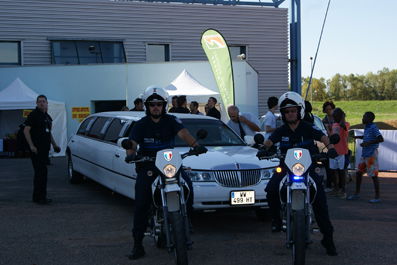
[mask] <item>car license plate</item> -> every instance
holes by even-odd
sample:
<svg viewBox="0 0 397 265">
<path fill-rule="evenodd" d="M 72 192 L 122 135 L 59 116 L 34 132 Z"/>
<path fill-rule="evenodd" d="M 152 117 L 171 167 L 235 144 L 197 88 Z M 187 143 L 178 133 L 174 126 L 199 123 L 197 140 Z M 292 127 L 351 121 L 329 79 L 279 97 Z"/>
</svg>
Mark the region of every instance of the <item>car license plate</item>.
<svg viewBox="0 0 397 265">
<path fill-rule="evenodd" d="M 255 202 L 255 191 L 232 191 L 231 194 L 231 205 L 245 205 L 254 204 Z"/>
</svg>

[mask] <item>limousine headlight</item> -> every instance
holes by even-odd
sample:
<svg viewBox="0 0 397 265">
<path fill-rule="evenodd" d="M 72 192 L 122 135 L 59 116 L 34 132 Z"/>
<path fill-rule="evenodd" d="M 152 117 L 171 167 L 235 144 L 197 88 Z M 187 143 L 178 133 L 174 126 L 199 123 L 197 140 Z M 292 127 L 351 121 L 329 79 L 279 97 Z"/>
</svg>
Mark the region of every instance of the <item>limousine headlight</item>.
<svg viewBox="0 0 397 265">
<path fill-rule="evenodd" d="M 211 172 L 201 171 L 191 171 L 187 172 L 189 176 L 193 183 L 194 182 L 208 182 L 215 181 L 215 178 L 214 178 L 212 173 Z"/>
<path fill-rule="evenodd" d="M 261 169 L 260 172 L 261 176 L 261 180 L 266 180 L 270 178 L 271 177 L 271 173 L 273 169 Z"/>
<path fill-rule="evenodd" d="M 163 172 L 165 176 L 169 178 L 173 178 L 175 175 L 177 171 L 176 167 L 170 164 L 166 165 L 163 169 Z"/>
</svg>

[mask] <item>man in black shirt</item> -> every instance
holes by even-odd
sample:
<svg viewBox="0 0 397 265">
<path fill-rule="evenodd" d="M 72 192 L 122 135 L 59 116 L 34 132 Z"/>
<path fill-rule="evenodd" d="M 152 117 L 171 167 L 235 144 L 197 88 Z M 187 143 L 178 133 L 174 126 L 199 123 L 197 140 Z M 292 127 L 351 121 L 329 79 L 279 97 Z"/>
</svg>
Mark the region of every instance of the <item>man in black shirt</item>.
<svg viewBox="0 0 397 265">
<path fill-rule="evenodd" d="M 172 112 L 177 113 L 184 113 L 189 114 L 190 112 L 188 108 L 187 107 L 187 100 L 185 95 L 180 95 L 182 96 L 178 96 L 177 101 L 177 108 Z"/>
<path fill-rule="evenodd" d="M 197 101 L 192 101 L 190 104 L 190 113 L 193 114 L 199 115 L 203 115 L 204 114 L 200 112 L 199 109 L 199 105 Z"/>
<path fill-rule="evenodd" d="M 60 147 L 58 147 L 51 133 L 52 125 L 52 118 L 47 114 L 48 105 L 47 96 L 41 95 L 37 97 L 36 103 L 37 107 L 29 115 L 25 123 L 24 134 L 31 151 L 31 157 L 34 170 L 34 175 L 33 202 L 41 204 L 46 204 L 51 202 L 51 199 L 47 199 L 47 165 L 50 146 L 52 144 L 55 152 L 60 152 Z"/>
<path fill-rule="evenodd" d="M 172 106 L 169 110 L 168 112 L 171 113 L 175 113 L 175 109 L 177 108 L 177 102 L 178 96 L 173 96 L 172 99 Z"/>
<path fill-rule="evenodd" d="M 145 90 L 143 97 L 145 101 L 146 111 L 146 116 L 137 122 L 132 129 L 129 138 L 132 144 L 132 148 L 127 150 L 127 154 L 126 161 L 132 161 L 137 154 L 144 156 L 156 157 L 156 152 L 160 150 L 174 147 L 174 138 L 177 135 L 189 145 L 197 151 L 202 150 L 206 151 L 205 147 L 198 145 L 195 139 L 190 134 L 179 119 L 174 116 L 166 114 L 166 107 L 168 94 L 164 89 L 156 87 L 150 87 Z M 151 184 L 159 174 L 158 170 L 155 166 L 154 162 L 145 162 L 136 164 L 137 177 L 135 187 L 135 205 L 133 234 L 134 240 L 134 247 L 132 253 L 129 257 L 131 259 L 137 259 L 145 255 L 145 252 L 142 243 L 148 220 L 147 212 L 152 202 Z M 187 204 L 188 212 L 191 211 L 193 199 L 193 193 L 190 194 Z M 189 186 L 192 193 L 193 191 L 191 180 L 186 176 L 182 175 Z M 137 145 L 139 145 L 139 149 L 137 153 Z"/>
<path fill-rule="evenodd" d="M 279 104 L 284 124 L 273 132 L 269 139 L 264 142 L 264 145 L 269 148 L 275 144 L 280 143 L 279 147 L 282 154 L 286 154 L 288 149 L 298 147 L 308 149 L 312 155 L 319 151 L 318 150 L 313 140 L 322 141 L 329 149 L 329 156 L 333 157 L 337 154 L 332 144 L 329 144 L 329 139 L 315 126 L 302 120 L 304 113 L 304 102 L 300 95 L 294 92 L 288 92 L 280 97 Z M 333 240 L 333 227 L 329 218 L 327 202 L 324 190 L 320 179 L 312 167 L 309 170 L 311 176 L 316 183 L 317 189 L 316 197 L 312 205 L 317 222 L 321 231 L 324 236 L 321 242 L 326 249 L 327 254 L 333 256 L 337 255 L 336 249 Z M 266 188 L 268 202 L 272 216 L 272 231 L 277 232 L 281 230 L 281 220 L 280 213 L 281 205 L 279 195 L 279 186 L 281 181 L 285 175 L 285 173 L 274 173 Z M 280 167 L 286 168 L 283 160 Z M 286 170 L 281 171 L 286 172 Z"/>
<path fill-rule="evenodd" d="M 143 102 L 144 101 L 140 98 L 136 98 L 134 101 L 134 108 L 129 111 L 144 111 Z"/>
<path fill-rule="evenodd" d="M 207 116 L 210 116 L 219 119 L 221 118 L 221 116 L 220 112 L 216 109 L 217 99 L 214 97 L 210 97 L 208 100 L 208 111 Z"/>
</svg>

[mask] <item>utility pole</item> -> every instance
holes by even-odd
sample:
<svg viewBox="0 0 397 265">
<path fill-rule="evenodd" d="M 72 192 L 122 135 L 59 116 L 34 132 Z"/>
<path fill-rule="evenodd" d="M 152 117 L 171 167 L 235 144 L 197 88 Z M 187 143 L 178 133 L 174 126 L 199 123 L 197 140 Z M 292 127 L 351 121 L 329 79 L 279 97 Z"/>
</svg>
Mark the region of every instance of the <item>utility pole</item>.
<svg viewBox="0 0 397 265">
<path fill-rule="evenodd" d="M 307 89 L 311 89 L 310 93 L 311 91 L 311 103 L 313 100 L 313 91 L 312 87 L 308 87 L 310 86 L 308 85 Z M 311 66 L 310 70 L 312 73 L 313 67 L 313 57 L 310 57 Z"/>
<path fill-rule="evenodd" d="M 300 94 L 301 94 L 301 0 L 291 0 L 291 12 L 290 35 L 290 64 L 291 90 Z"/>
</svg>

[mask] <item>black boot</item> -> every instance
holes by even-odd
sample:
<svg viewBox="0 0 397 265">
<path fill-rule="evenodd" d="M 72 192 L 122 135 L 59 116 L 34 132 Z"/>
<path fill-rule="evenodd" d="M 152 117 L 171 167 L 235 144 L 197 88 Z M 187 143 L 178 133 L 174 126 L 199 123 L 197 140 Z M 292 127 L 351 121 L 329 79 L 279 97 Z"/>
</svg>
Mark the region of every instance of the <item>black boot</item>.
<svg viewBox="0 0 397 265">
<path fill-rule="evenodd" d="M 333 239 L 333 235 L 327 236 L 324 235 L 323 239 L 321 241 L 322 246 L 326 249 L 326 251 L 327 255 L 332 256 L 337 256 L 336 248 Z"/>
<path fill-rule="evenodd" d="M 134 245 L 134 247 L 131 253 L 128 257 L 130 260 L 135 260 L 140 258 L 144 256 L 145 254 L 145 252 L 144 248 L 141 244 L 139 245 Z"/>
<path fill-rule="evenodd" d="M 271 230 L 273 233 L 280 232 L 282 229 L 282 221 L 279 219 L 273 219 L 272 222 L 271 226 Z"/>
</svg>

